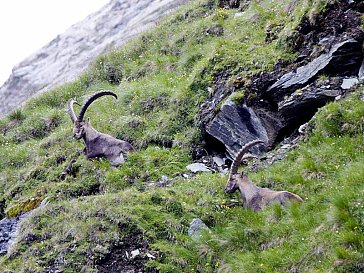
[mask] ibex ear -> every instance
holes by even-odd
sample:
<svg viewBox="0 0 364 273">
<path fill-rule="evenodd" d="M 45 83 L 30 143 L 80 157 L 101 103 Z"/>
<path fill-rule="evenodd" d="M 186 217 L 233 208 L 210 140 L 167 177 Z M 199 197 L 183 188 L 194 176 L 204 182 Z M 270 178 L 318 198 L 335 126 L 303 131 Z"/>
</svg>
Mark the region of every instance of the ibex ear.
<svg viewBox="0 0 364 273">
<path fill-rule="evenodd" d="M 86 121 L 86 123 L 90 123 L 90 117 L 88 117 Z"/>
</svg>

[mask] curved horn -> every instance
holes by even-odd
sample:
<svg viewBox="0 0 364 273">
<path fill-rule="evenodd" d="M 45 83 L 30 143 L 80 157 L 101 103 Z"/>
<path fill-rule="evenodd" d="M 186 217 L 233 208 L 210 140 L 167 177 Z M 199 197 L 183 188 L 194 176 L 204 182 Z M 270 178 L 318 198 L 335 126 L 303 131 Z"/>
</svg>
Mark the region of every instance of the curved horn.
<svg viewBox="0 0 364 273">
<path fill-rule="evenodd" d="M 85 113 L 87 109 L 91 104 L 94 101 L 100 97 L 107 95 L 109 95 L 114 96 L 117 100 L 117 95 L 114 93 L 110 91 L 100 91 L 95 93 L 83 104 L 83 105 L 81 109 L 77 118 L 78 121 L 82 121 Z"/>
<path fill-rule="evenodd" d="M 258 140 L 254 140 L 248 143 L 242 147 L 238 153 L 233 161 L 231 166 L 231 170 L 230 174 L 236 174 L 238 170 L 239 165 L 245 153 L 252 147 L 258 144 L 261 144 L 265 142 L 259 139 Z"/>
<path fill-rule="evenodd" d="M 73 104 L 75 103 L 79 105 L 75 99 L 70 99 L 68 102 L 68 112 L 72 121 L 72 123 L 76 123 L 75 122 L 77 119 L 76 115 L 73 108 Z"/>
</svg>

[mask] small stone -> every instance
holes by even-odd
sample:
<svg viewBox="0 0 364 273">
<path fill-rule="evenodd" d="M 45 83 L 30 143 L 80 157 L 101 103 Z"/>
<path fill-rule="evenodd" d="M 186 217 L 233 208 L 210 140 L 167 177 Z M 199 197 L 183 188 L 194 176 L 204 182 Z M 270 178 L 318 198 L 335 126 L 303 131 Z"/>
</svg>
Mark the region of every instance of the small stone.
<svg viewBox="0 0 364 273">
<path fill-rule="evenodd" d="M 315 250 L 315 254 L 318 256 L 322 256 L 324 254 L 324 250 L 321 246 L 317 246 Z"/>
<path fill-rule="evenodd" d="M 358 78 L 354 77 L 356 78 L 349 78 L 343 79 L 343 84 L 342 82 L 341 88 L 347 90 L 345 89 L 349 89 L 354 86 L 354 85 L 359 83 L 359 82 Z"/>
<path fill-rule="evenodd" d="M 135 249 L 137 250 L 131 251 L 131 257 L 132 259 L 135 258 L 135 257 L 140 255 L 140 253 L 139 249 Z"/>
<path fill-rule="evenodd" d="M 239 12 L 234 14 L 234 18 L 237 18 L 242 17 L 246 14 L 243 12 Z"/>
<path fill-rule="evenodd" d="M 168 176 L 164 175 L 162 175 L 162 177 L 160 179 L 161 182 L 165 182 L 169 180 Z"/>
<path fill-rule="evenodd" d="M 148 252 L 146 255 L 148 258 L 152 259 L 156 259 L 156 257 Z"/>
<path fill-rule="evenodd" d="M 207 230 L 208 228 L 204 222 L 200 219 L 199 218 L 195 218 L 190 224 L 190 226 L 188 230 L 188 233 L 191 237 L 198 236 L 202 230 Z"/>
<path fill-rule="evenodd" d="M 285 144 L 283 145 L 282 145 L 281 149 L 290 149 L 291 147 L 291 145 L 289 144 Z"/>
<path fill-rule="evenodd" d="M 304 134 L 307 128 L 308 124 L 309 123 L 304 123 L 306 124 L 302 124 L 299 128 L 298 131 L 300 134 Z"/>
<path fill-rule="evenodd" d="M 220 166 L 224 165 L 225 162 L 224 159 L 220 158 L 221 157 L 214 156 L 213 158 L 213 162 L 219 167 L 222 167 Z"/>
<path fill-rule="evenodd" d="M 194 173 L 201 172 L 211 172 L 211 171 L 205 164 L 201 163 L 195 163 L 188 165 L 186 168 L 192 172 Z"/>
<path fill-rule="evenodd" d="M 188 179 L 189 177 L 189 175 L 185 173 L 182 174 L 183 178 Z"/>
</svg>

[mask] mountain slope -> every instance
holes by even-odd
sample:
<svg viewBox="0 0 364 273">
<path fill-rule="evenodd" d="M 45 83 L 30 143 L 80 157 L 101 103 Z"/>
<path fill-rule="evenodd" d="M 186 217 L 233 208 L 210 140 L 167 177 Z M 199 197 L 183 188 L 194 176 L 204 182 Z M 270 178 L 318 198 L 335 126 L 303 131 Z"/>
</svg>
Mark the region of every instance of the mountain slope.
<svg viewBox="0 0 364 273">
<path fill-rule="evenodd" d="M 207 161 L 221 146 L 205 137 L 198 127 L 200 109 L 206 104 L 214 104 L 217 113 L 231 92 L 234 103 L 253 101 L 259 93 L 251 92 L 269 76 L 278 78 L 301 61 L 307 64 L 315 58 L 311 53 L 299 58 L 295 45 L 300 27 L 313 26 L 320 14 L 342 7 L 348 13 L 353 10 L 360 14 L 360 7 L 337 1 L 240 1 L 241 10 L 220 7 L 213 1 L 192 1 L 151 31 L 130 42 L 121 49 L 101 56 L 74 82 L 61 86 L 30 100 L 22 109 L 15 111 L 0 121 L 1 144 L 0 173 L 2 214 L 9 218 L 33 211 L 21 224 L 16 242 L 0 260 L 0 272 L 286 272 L 362 272 L 364 247 L 363 212 L 364 175 L 362 165 L 364 161 L 364 89 L 359 85 L 347 90 L 347 94 L 321 108 L 309 122 L 302 140 L 282 159 L 272 164 L 265 164 L 264 157 L 244 169 L 257 185 L 277 190 L 290 190 L 305 199 L 302 205 L 293 204 L 286 207 L 274 205 L 258 213 L 243 208 L 238 194 L 230 196 L 223 191 L 228 175 L 217 172 L 198 174 L 187 172 L 186 166 L 194 160 Z M 116 101 L 105 97 L 92 104 L 87 113 L 98 130 L 132 142 L 136 150 L 121 167 L 113 168 L 104 159 L 89 161 L 82 155 L 83 143 L 72 139 L 71 121 L 65 110 L 68 99 L 75 97 L 82 103 L 90 94 L 102 89 L 114 90 L 120 98 Z M 198 236 L 190 237 L 188 230 L 194 218 L 200 218 L 207 226 Z M 320 74 L 317 80 L 325 82 L 342 75 Z M 72 159 L 77 159 L 69 175 L 61 175 Z M 210 99 L 222 90 L 225 99 L 217 102 Z M 281 75 L 274 75 L 277 68 L 282 67 Z M 319 48 L 314 42 L 306 48 Z M 48 204 L 38 207 L 45 198 Z M 305 88 L 293 93 L 305 93 Z"/>
<path fill-rule="evenodd" d="M 186 1 L 184 0 L 173 1 L 167 0 L 158 1 L 152 0 L 141 0 L 132 2 L 121 0 L 112 0 L 100 10 L 90 15 L 82 21 L 72 26 L 38 51 L 16 66 L 9 78 L 0 89 L 0 115 L 8 113 L 36 93 L 45 91 L 51 88 L 73 80 L 93 62 L 97 56 L 104 52 L 112 50 L 119 47 L 138 34 L 146 30 L 155 25 L 156 21 L 167 14 Z"/>
</svg>

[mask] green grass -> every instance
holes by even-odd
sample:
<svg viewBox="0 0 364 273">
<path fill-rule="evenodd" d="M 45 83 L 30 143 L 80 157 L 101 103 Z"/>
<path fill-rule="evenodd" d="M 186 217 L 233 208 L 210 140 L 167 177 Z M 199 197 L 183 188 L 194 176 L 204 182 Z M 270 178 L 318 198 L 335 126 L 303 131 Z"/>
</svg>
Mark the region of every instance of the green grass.
<svg viewBox="0 0 364 273">
<path fill-rule="evenodd" d="M 323 1 L 252 1 L 245 13 L 235 16 L 236 10 L 217 9 L 214 1 L 193 1 L 159 24 L 156 28 L 132 41 L 122 48 L 99 57 L 91 67 L 75 81 L 57 88 L 30 100 L 23 108 L 12 113 L 0 121 L 0 173 L 1 215 L 15 216 L 34 208 L 47 196 L 49 203 L 46 207 L 35 210 L 21 227 L 18 240 L 9 253 L 0 258 L 0 272 L 45 272 L 52 269 L 62 272 L 97 272 L 97 264 L 129 236 L 148 241 L 150 252 L 158 258 L 148 262 L 147 269 L 162 272 L 359 272 L 363 268 L 364 250 L 363 208 L 364 174 L 362 166 L 364 161 L 364 114 L 363 89 L 358 90 L 342 101 L 332 103 L 322 108 L 310 122 L 311 130 L 307 138 L 283 160 L 255 173 L 249 173 L 250 178 L 259 185 L 288 190 L 300 195 L 305 201 L 301 206 L 293 205 L 286 207 L 272 206 L 263 212 L 255 213 L 240 206 L 229 208 L 227 204 L 240 200 L 238 194 L 226 195 L 223 190 L 228 177 L 215 173 L 197 175 L 187 179 L 180 176 L 192 159 L 192 149 L 202 141 L 196 125 L 196 116 L 200 106 L 208 96 L 208 87 L 214 87 L 214 79 L 224 70 L 228 76 L 227 84 L 248 81 L 251 76 L 264 70 L 270 70 L 279 59 L 290 60 L 295 54 L 285 42 L 294 37 L 294 29 L 305 14 L 310 15 L 323 9 Z M 103 89 L 109 89 L 117 93 L 118 99 L 104 97 L 93 104 L 86 113 L 96 129 L 129 141 L 135 146 L 136 150 L 121 167 L 113 168 L 104 160 L 90 161 L 78 153 L 83 147 L 83 143 L 72 139 L 72 124 L 65 110 L 67 99 L 76 97 L 81 104 L 91 93 Z M 194 240 L 186 233 L 193 218 L 201 218 L 210 228 Z M 74 175 L 60 176 L 73 157 L 77 159 Z M 163 176 L 173 180 L 166 188 L 153 187 L 149 183 L 159 181 Z M 209 35 L 207 30 L 215 25 L 224 29 L 221 35 Z M 267 28 L 274 29 L 276 38 L 268 43 L 265 40 Z M 242 90 L 234 96 L 238 101 L 246 91 Z M 291 5 L 290 14 L 284 11 Z"/>
</svg>

